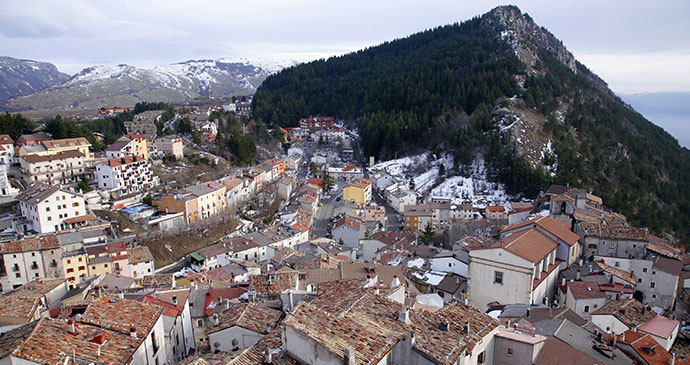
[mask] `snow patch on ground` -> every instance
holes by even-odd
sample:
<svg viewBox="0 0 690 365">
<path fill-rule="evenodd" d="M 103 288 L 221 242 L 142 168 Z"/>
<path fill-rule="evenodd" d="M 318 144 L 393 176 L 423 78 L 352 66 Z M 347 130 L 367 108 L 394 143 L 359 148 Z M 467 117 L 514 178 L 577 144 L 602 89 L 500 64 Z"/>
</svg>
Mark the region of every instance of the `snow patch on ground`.
<svg viewBox="0 0 690 365">
<path fill-rule="evenodd" d="M 423 258 L 414 258 L 416 259 L 407 262 L 407 267 L 412 268 L 420 268 L 424 265 L 425 261 Z"/>
<path fill-rule="evenodd" d="M 458 176 L 439 176 L 440 166 L 443 165 L 447 173 L 453 169 L 453 158 L 449 155 L 443 155 L 430 161 L 429 152 L 422 154 L 381 162 L 369 168 L 369 172 L 382 171 L 393 177 L 396 182 L 409 186 L 411 175 L 414 181 L 414 191 L 420 196 L 427 195 L 427 202 L 432 196 L 450 197 L 454 204 L 471 202 L 473 206 L 481 208 L 487 205 L 503 205 L 510 209 L 511 196 L 506 193 L 504 184 L 489 182 L 487 176 L 488 172 L 484 160 L 478 156 L 466 170 L 470 173 L 468 177 Z M 435 187 L 437 180 L 441 182 Z"/>
</svg>

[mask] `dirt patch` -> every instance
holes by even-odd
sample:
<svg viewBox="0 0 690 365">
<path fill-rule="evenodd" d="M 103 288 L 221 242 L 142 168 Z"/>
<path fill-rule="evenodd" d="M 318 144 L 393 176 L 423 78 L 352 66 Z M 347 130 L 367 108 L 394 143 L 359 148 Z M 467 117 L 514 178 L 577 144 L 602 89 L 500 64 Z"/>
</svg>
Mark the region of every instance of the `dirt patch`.
<svg viewBox="0 0 690 365">
<path fill-rule="evenodd" d="M 141 233 L 146 231 L 141 228 L 135 223 L 129 220 L 124 214 L 117 212 L 105 210 L 93 210 L 93 213 L 97 216 L 112 223 L 111 225 L 113 230 L 119 235 L 127 235 Z"/>
<path fill-rule="evenodd" d="M 170 235 L 162 235 L 147 239 L 142 239 L 140 242 L 148 246 L 154 258 L 155 266 L 160 268 L 174 262 L 184 256 L 200 249 L 235 231 L 238 224 L 237 220 L 233 218 L 234 212 L 229 211 L 196 225 L 188 226 L 183 230 L 178 233 Z"/>
</svg>

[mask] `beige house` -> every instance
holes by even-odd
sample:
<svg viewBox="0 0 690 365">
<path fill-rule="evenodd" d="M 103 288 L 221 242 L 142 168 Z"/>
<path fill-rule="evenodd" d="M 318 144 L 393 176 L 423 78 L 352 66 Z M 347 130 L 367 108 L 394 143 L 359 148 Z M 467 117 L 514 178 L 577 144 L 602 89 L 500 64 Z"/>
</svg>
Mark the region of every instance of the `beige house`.
<svg viewBox="0 0 690 365">
<path fill-rule="evenodd" d="M 71 150 L 47 155 L 35 154 L 19 156 L 18 160 L 23 180 L 28 184 L 39 182 L 44 182 L 50 184 L 58 184 L 65 185 L 78 183 L 86 173 L 86 156 L 78 150 Z"/>
</svg>

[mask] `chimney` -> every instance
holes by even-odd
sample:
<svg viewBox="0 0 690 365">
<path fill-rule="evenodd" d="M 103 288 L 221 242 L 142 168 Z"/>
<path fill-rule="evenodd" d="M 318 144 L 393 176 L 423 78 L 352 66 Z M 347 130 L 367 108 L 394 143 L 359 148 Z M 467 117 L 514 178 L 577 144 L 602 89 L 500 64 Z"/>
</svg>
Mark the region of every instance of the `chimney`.
<svg viewBox="0 0 690 365">
<path fill-rule="evenodd" d="M 580 258 L 579 261 L 579 266 L 582 267 L 583 265 L 583 258 Z"/>
<path fill-rule="evenodd" d="M 625 341 L 625 332 L 622 332 L 620 335 L 620 341 L 623 342 Z"/>
<path fill-rule="evenodd" d="M 526 317 L 524 318 L 529 318 L 530 316 L 530 310 L 528 307 L 526 310 Z"/>
<path fill-rule="evenodd" d="M 406 308 L 403 304 L 401 311 L 397 320 L 407 325 L 411 324 L 410 323 L 410 317 L 408 308 Z"/>
<path fill-rule="evenodd" d="M 270 348 L 266 348 L 264 351 L 264 364 L 271 364 L 272 362 L 272 351 Z"/>
<path fill-rule="evenodd" d="M 213 314 L 212 318 L 213 320 L 213 326 L 215 327 L 219 325 L 219 319 L 218 314 Z"/>
<path fill-rule="evenodd" d="M 400 281 L 397 275 L 394 275 L 391 284 L 391 288 L 395 288 L 399 286 L 400 285 Z"/>
<path fill-rule="evenodd" d="M 579 268 L 576 273 L 576 281 L 581 281 L 581 273 Z"/>
<path fill-rule="evenodd" d="M 374 293 L 377 295 L 379 295 L 380 291 L 379 292 L 379 288 L 380 287 L 376 286 L 374 288 Z"/>
<path fill-rule="evenodd" d="M 566 286 L 566 278 L 564 277 L 562 278 L 561 279 L 561 286 Z"/>
<path fill-rule="evenodd" d="M 70 334 L 74 335 L 75 334 L 76 334 L 75 328 L 75 324 L 73 320 L 69 318 L 68 323 L 70 326 Z"/>
<path fill-rule="evenodd" d="M 456 285 L 459 285 L 460 283 L 460 278 L 458 277 L 456 277 Z"/>
<path fill-rule="evenodd" d="M 230 300 L 226 298 L 222 301 L 224 301 L 224 307 L 227 312 L 230 308 Z"/>
<path fill-rule="evenodd" d="M 137 333 L 136 328 L 134 324 L 133 323 L 130 327 L 130 335 L 131 337 L 136 339 L 137 337 Z"/>
<path fill-rule="evenodd" d="M 469 322 L 465 322 L 464 327 L 463 329 L 466 334 L 469 334 L 470 332 L 470 324 Z"/>
<path fill-rule="evenodd" d="M 612 333 L 612 347 L 615 348 L 617 343 L 616 333 L 614 330 Z"/>
<path fill-rule="evenodd" d="M 344 349 L 344 365 L 355 365 L 355 351 L 353 347 L 348 347 Z"/>
<path fill-rule="evenodd" d="M 442 318 L 442 320 L 440 324 L 439 323 L 439 328 L 441 331 L 448 332 L 449 330 L 449 325 L 448 321 L 444 318 Z"/>
<path fill-rule="evenodd" d="M 272 327 L 270 323 L 266 323 L 266 333 L 269 333 L 272 329 Z"/>
<path fill-rule="evenodd" d="M 414 346 L 416 341 L 415 337 L 411 330 L 409 329 L 408 328 L 406 335 L 405 341 L 410 343 L 409 344 L 410 346 Z"/>
</svg>

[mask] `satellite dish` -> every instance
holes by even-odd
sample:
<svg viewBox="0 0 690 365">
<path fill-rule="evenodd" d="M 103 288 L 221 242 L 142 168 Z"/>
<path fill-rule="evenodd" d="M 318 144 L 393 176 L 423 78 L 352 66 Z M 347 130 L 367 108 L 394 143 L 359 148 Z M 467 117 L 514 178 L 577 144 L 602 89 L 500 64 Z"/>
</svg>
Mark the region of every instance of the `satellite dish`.
<svg viewBox="0 0 690 365">
<path fill-rule="evenodd" d="M 218 342 L 216 342 L 212 345 L 216 348 L 219 348 L 220 347 L 220 343 Z"/>
</svg>

